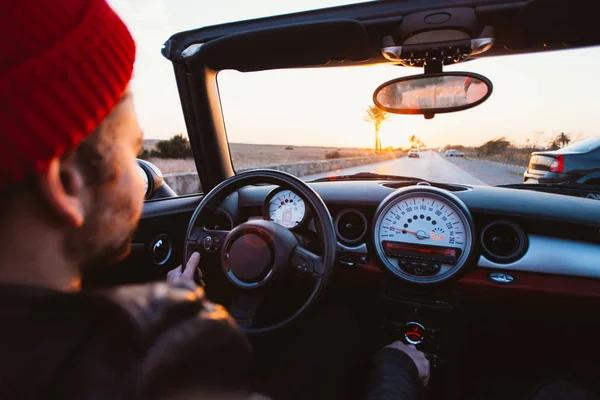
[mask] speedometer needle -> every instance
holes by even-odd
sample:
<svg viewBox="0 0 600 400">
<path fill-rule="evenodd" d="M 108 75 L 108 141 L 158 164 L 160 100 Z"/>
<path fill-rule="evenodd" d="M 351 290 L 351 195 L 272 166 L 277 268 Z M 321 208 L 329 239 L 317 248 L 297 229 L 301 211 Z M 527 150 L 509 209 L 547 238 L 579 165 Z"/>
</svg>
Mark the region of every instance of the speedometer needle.
<svg viewBox="0 0 600 400">
<path fill-rule="evenodd" d="M 406 233 L 414 234 L 419 239 L 425 239 L 429 238 L 429 235 L 425 232 L 421 230 L 417 232 L 407 230 L 407 229 L 393 227 L 391 226 L 390 226 L 386 228 L 388 228 Z"/>
</svg>

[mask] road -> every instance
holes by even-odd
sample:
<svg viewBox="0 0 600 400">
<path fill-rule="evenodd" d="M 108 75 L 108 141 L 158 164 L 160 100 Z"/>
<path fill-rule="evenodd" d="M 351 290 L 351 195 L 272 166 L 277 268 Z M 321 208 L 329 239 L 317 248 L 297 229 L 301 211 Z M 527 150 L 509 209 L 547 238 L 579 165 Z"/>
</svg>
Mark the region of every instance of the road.
<svg viewBox="0 0 600 400">
<path fill-rule="evenodd" d="M 355 167 L 302 177 L 306 181 L 334 175 L 344 175 L 365 172 L 416 177 L 435 182 L 475 185 L 493 185 L 517 183 L 522 183 L 523 168 L 517 168 L 481 160 L 465 158 L 448 158 L 436 152 L 425 151 L 421 153 L 421 158 L 409 158 L 405 157 L 378 163 Z"/>
</svg>

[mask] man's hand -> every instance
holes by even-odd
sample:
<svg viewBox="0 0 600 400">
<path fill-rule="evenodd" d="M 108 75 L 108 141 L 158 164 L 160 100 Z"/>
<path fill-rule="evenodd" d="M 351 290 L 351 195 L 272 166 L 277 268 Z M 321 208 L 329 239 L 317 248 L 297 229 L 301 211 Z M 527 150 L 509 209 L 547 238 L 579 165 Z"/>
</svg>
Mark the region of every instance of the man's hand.
<svg viewBox="0 0 600 400">
<path fill-rule="evenodd" d="M 385 347 L 389 347 L 397 349 L 405 353 L 412 359 L 416 366 L 419 374 L 419 377 L 422 382 L 424 386 L 427 386 L 430 378 L 430 364 L 424 353 L 416 349 L 415 345 L 407 345 L 400 341 L 397 341 Z"/>
<path fill-rule="evenodd" d="M 202 280 L 203 276 L 202 271 L 198 267 L 201 257 L 199 252 L 194 252 L 190 257 L 186 265 L 185 270 L 181 265 L 174 269 L 168 272 L 167 277 L 167 282 L 171 283 L 180 282 L 188 283 L 192 283 L 195 287 L 194 274 L 197 269 L 200 280 L 200 284 L 203 288 L 205 285 L 204 281 Z"/>
</svg>

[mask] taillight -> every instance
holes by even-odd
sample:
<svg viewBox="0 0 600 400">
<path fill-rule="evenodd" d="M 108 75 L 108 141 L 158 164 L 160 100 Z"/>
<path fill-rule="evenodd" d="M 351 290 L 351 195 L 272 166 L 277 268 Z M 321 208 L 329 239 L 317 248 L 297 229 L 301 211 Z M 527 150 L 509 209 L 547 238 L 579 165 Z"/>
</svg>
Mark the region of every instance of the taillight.
<svg viewBox="0 0 600 400">
<path fill-rule="evenodd" d="M 564 166 L 564 156 L 562 155 L 556 155 L 554 160 L 550 166 L 550 172 L 556 172 L 560 173 L 563 172 Z"/>
</svg>

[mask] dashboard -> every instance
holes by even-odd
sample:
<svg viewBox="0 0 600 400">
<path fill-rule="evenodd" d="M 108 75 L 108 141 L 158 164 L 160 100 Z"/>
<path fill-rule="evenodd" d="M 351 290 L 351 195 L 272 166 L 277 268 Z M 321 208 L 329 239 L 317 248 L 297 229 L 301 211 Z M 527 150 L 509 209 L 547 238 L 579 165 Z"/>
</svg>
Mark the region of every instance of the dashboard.
<svg viewBox="0 0 600 400">
<path fill-rule="evenodd" d="M 417 284 L 434 284 L 452 280 L 467 273 L 480 278 L 482 284 L 496 283 L 500 285 L 519 287 L 519 273 L 585 279 L 580 283 L 600 283 L 600 205 L 596 200 L 523 190 L 493 187 L 381 181 L 329 181 L 309 184 L 323 199 L 332 216 L 338 241 L 338 263 L 346 267 L 357 270 L 382 271 L 391 277 Z M 235 225 L 254 218 L 270 219 L 300 234 L 311 233 L 314 229 L 311 213 L 300 196 L 284 188 L 262 185 L 243 188 L 224 202 L 219 211 Z"/>
</svg>

